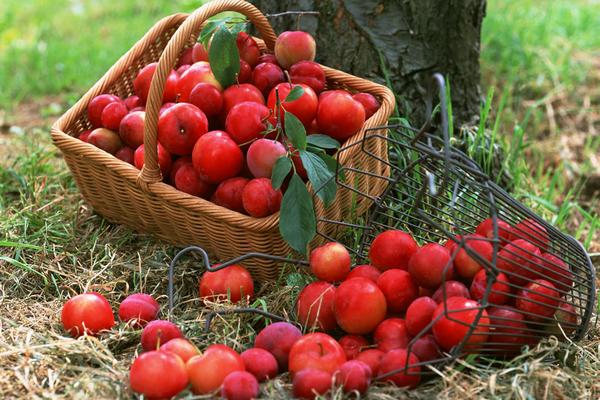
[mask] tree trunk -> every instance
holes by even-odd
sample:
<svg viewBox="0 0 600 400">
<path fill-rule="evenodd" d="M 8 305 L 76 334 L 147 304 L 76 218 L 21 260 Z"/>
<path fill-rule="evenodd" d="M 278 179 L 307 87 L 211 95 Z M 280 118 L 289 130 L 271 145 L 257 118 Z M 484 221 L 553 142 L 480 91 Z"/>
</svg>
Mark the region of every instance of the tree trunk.
<svg viewBox="0 0 600 400">
<path fill-rule="evenodd" d="M 274 14 L 293 10 L 318 11 L 319 15 L 304 15 L 299 18 L 295 15 L 275 16 L 269 18 L 277 32 L 299 29 L 306 30 L 315 36 L 317 43 L 317 62 L 372 80 L 391 83 L 397 95 L 399 111 L 415 125 L 423 123 L 425 114 L 424 90 L 433 72 L 440 72 L 445 75 L 451 86 L 452 103 L 455 125 L 474 122 L 478 118 L 480 102 L 480 77 L 479 58 L 481 26 L 486 7 L 486 0 L 250 0 L 265 13 Z"/>
</svg>

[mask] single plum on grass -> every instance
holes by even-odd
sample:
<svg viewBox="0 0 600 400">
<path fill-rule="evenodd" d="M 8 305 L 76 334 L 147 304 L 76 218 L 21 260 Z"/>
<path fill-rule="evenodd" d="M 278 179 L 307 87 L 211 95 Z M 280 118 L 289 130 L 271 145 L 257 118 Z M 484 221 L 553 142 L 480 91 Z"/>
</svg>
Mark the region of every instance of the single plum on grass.
<svg viewBox="0 0 600 400">
<path fill-rule="evenodd" d="M 255 338 L 255 347 L 269 351 L 277 360 L 280 372 L 286 371 L 288 367 L 289 355 L 292 346 L 302 337 L 302 333 L 299 328 L 292 324 L 285 322 L 277 322 L 269 325 L 262 329 Z"/>
<path fill-rule="evenodd" d="M 317 332 L 305 335 L 295 342 L 289 353 L 288 369 L 292 375 L 306 368 L 312 368 L 321 370 L 333 374 L 346 360 L 346 356 L 340 344 L 332 337 L 324 333 Z"/>
<path fill-rule="evenodd" d="M 336 290 L 334 308 L 337 324 L 346 332 L 352 334 L 366 334 L 372 332 L 380 322 L 384 320 L 387 312 L 387 305 L 385 295 L 377 285 L 370 280 L 360 277 L 344 281 Z"/>
<path fill-rule="evenodd" d="M 420 361 L 414 354 L 410 354 L 404 349 L 395 349 L 386 353 L 381 359 L 378 373 L 380 377 L 398 369 L 400 371 L 383 379 L 388 382 L 392 382 L 397 386 L 402 387 L 415 388 L 419 383 L 421 378 L 420 375 L 421 367 L 417 365 Z"/>
<path fill-rule="evenodd" d="M 174 338 L 160 346 L 159 350 L 172 353 L 180 357 L 184 363 L 193 357 L 200 354 L 200 353 L 197 347 L 187 340 L 183 338 Z"/>
<path fill-rule="evenodd" d="M 160 308 L 158 302 L 150 295 L 142 293 L 135 293 L 125 298 L 121 303 L 119 307 L 119 319 L 124 322 L 133 321 L 134 326 L 141 327 L 145 326 L 149 322 L 157 318 Z"/>
<path fill-rule="evenodd" d="M 433 314 L 438 304 L 430 297 L 424 296 L 416 299 L 412 302 L 407 309 L 405 319 L 407 331 L 412 336 L 417 336 L 427 328 L 432 320 Z M 430 327 L 427 333 L 432 328 Z"/>
<path fill-rule="evenodd" d="M 312 368 L 306 368 L 296 373 L 293 378 L 292 385 L 294 397 L 301 399 L 305 399 L 310 400 L 315 399 L 318 395 L 322 395 L 328 392 L 332 385 L 333 381 L 333 377 L 331 373 L 323 370 Z"/>
<path fill-rule="evenodd" d="M 347 358 L 349 360 L 355 359 L 361 351 L 369 346 L 369 343 L 365 337 L 358 335 L 345 335 L 339 339 L 339 342 L 342 347 L 343 348 Z"/>
<path fill-rule="evenodd" d="M 222 344 L 212 344 L 200 355 L 195 356 L 188 360 L 186 364 L 187 373 L 192 387 L 192 393 L 200 395 L 204 395 L 212 393 L 220 388 L 228 375 L 237 371 L 245 371 L 244 363 L 240 355 L 234 349 Z"/>
<path fill-rule="evenodd" d="M 382 273 L 378 279 L 377 284 L 385 296 L 388 310 L 395 313 L 403 313 L 408 307 L 419 295 L 419 289 L 411 274 L 404 270 L 398 269 L 388 269 Z"/>
<path fill-rule="evenodd" d="M 254 295 L 254 284 L 251 276 L 247 269 L 240 265 L 232 265 L 216 271 L 206 271 L 202 276 L 199 283 L 199 293 L 201 298 L 205 298 L 210 297 L 220 299 L 229 299 L 232 303 L 236 303 L 246 298 L 251 299 Z M 221 264 L 216 264 L 215 267 L 219 266 Z"/>
<path fill-rule="evenodd" d="M 78 295 L 71 298 L 63 305 L 61 312 L 61 320 L 64 328 L 72 337 L 79 337 L 85 334 L 92 335 L 96 335 L 101 331 L 111 329 L 114 325 L 115 321 L 112 309 L 105 297 L 95 291 Z"/>
<path fill-rule="evenodd" d="M 419 286 L 431 289 L 435 289 L 439 287 L 443 280 L 447 281 L 452 279 L 454 274 L 450 251 L 446 248 L 436 243 L 428 243 L 417 250 L 410 259 L 408 265 L 408 271 Z"/>
<path fill-rule="evenodd" d="M 254 375 L 259 382 L 274 378 L 278 373 L 279 368 L 276 358 L 268 351 L 261 348 L 250 348 L 240 354 L 244 363 L 246 370 Z"/>
<path fill-rule="evenodd" d="M 311 251 L 310 256 L 310 267 L 312 272 L 318 279 L 329 282 L 338 282 L 344 280 L 350 271 L 351 261 L 350 255 L 348 251 L 341 243 L 335 242 L 329 242 Z"/>
<path fill-rule="evenodd" d="M 258 397 L 260 390 L 259 383 L 254 375 L 246 371 L 234 371 L 225 377 L 221 389 L 221 397 L 227 400 L 252 400 Z"/>
<path fill-rule="evenodd" d="M 408 268 L 409 260 L 419 247 L 410 234 L 399 230 L 388 230 L 377 235 L 371 244 L 369 251 L 369 257 L 372 265 L 383 271 L 393 268 L 397 268 L 406 270 Z"/>
<path fill-rule="evenodd" d="M 337 327 L 334 310 L 334 304 L 336 288 L 332 284 L 322 281 L 317 281 L 309 284 L 300 292 L 296 305 L 297 317 L 299 322 L 309 330 L 316 329 L 327 331 L 331 331 Z"/>
<path fill-rule="evenodd" d="M 342 387 L 345 393 L 356 392 L 363 394 L 366 392 L 371 382 L 372 371 L 368 365 L 363 362 L 356 360 L 345 361 L 334 375 L 336 384 Z"/>
<path fill-rule="evenodd" d="M 188 384 L 188 376 L 186 370 L 185 363 L 176 355 L 168 352 L 158 351 L 150 351 L 142 354 L 134 360 L 129 373 L 129 381 L 132 390 L 138 393 L 143 394 L 145 398 L 158 399 L 167 399 L 176 395 L 185 389 Z"/>
<path fill-rule="evenodd" d="M 380 323 L 374 331 L 373 337 L 378 349 L 386 353 L 391 350 L 399 348 L 406 348 L 409 341 L 409 334 L 407 330 L 405 320 L 398 318 L 388 318 Z"/>
<path fill-rule="evenodd" d="M 436 340 L 443 350 L 450 351 L 456 346 L 464 342 L 462 350 L 466 352 L 473 353 L 479 352 L 483 343 L 487 342 L 490 321 L 487 312 L 481 308 L 481 305 L 476 301 L 461 297 L 450 297 L 438 305 L 433 315 L 433 333 Z M 476 322 L 475 328 L 467 338 L 467 335 Z"/>
</svg>

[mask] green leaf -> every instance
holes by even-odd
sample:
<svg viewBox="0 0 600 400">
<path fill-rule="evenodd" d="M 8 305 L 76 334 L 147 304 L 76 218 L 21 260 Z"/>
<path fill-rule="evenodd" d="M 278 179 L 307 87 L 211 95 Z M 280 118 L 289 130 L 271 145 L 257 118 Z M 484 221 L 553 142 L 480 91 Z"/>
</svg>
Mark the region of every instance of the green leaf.
<svg viewBox="0 0 600 400">
<path fill-rule="evenodd" d="M 325 149 L 337 149 L 340 147 L 340 143 L 336 140 L 329 136 L 320 134 L 307 135 L 307 143 L 314 146 Z"/>
<path fill-rule="evenodd" d="M 331 156 L 324 152 L 321 151 L 316 153 L 325 163 L 330 171 L 331 171 L 334 175 L 337 167 L 337 159 Z"/>
<path fill-rule="evenodd" d="M 232 16 L 228 16 L 223 18 L 217 18 L 209 19 L 204 26 L 198 38 L 198 41 L 203 44 L 206 49 L 210 41 L 210 37 L 212 36 L 216 29 L 221 27 L 225 28 L 229 25 L 229 30 L 237 37 L 238 32 L 245 31 L 247 24 L 247 19 Z"/>
<path fill-rule="evenodd" d="M 239 32 L 246 31 L 247 22 L 243 22 L 245 21 L 241 22 L 238 22 L 231 25 L 230 28 L 232 33 L 235 34 L 235 35 L 237 39 L 237 35 Z"/>
<path fill-rule="evenodd" d="M 307 248 L 308 244 L 316 234 L 316 220 L 312 198 L 305 184 L 297 174 L 293 174 L 288 187 L 282 200 L 279 227 L 281 235 L 292 248 L 305 255 L 307 254 Z"/>
<path fill-rule="evenodd" d="M 232 17 L 224 17 L 226 18 L 211 19 L 207 21 L 201 32 L 199 36 L 198 41 L 203 44 L 206 49 L 210 41 L 210 38 L 217 28 L 223 26 L 223 28 Z"/>
<path fill-rule="evenodd" d="M 219 26 L 215 32 L 209 50 L 209 59 L 214 76 L 224 88 L 236 82 L 236 77 L 240 70 L 239 53 L 236 42 L 236 36 L 232 33 L 224 26 Z"/>
<path fill-rule="evenodd" d="M 307 138 L 305 129 L 302 123 L 296 116 L 289 112 L 285 111 L 284 122 L 285 120 L 285 132 L 287 137 L 290 141 L 293 147 L 297 150 L 305 150 L 307 143 Z"/>
<path fill-rule="evenodd" d="M 311 182 L 318 197 L 328 206 L 335 198 L 337 186 L 336 187 L 334 172 L 335 174 L 335 169 L 332 171 L 322 158 L 318 155 L 307 151 L 299 151 L 300 158 L 307 173 L 309 181 Z"/>
<path fill-rule="evenodd" d="M 284 101 L 287 102 L 291 102 L 296 100 L 300 98 L 304 93 L 304 89 L 299 85 L 294 87 L 293 88 L 290 92 L 289 92 Z"/>
<path fill-rule="evenodd" d="M 306 150 L 316 154 L 322 154 L 320 153 L 326 154 L 324 149 L 318 147 L 312 146 L 314 145 L 307 144 L 307 146 Z"/>
<path fill-rule="evenodd" d="M 272 187 L 276 190 L 280 188 L 283 182 L 288 175 L 292 168 L 292 162 L 287 156 L 283 156 L 278 158 L 275 163 L 272 172 L 271 183 L 272 181 Z"/>
<path fill-rule="evenodd" d="M 338 178 L 341 181 L 345 181 L 345 174 L 343 169 L 341 168 L 337 169 L 338 161 L 337 163 L 337 159 L 329 155 L 322 151 L 316 152 L 316 153 L 325 163 L 331 172 L 335 175 L 337 170 Z"/>
</svg>

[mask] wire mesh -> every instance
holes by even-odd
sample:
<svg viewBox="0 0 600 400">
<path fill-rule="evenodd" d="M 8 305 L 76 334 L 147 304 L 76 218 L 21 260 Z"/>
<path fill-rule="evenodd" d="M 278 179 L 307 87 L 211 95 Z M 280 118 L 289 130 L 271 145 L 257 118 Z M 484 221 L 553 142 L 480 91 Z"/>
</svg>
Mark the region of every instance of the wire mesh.
<svg viewBox="0 0 600 400">
<path fill-rule="evenodd" d="M 585 250 L 578 241 L 549 224 L 511 196 L 493 181 L 467 155 L 449 145 L 444 79 L 437 73 L 433 79 L 439 91 L 442 124 L 442 136 L 429 132 L 431 120 L 420 130 L 401 124 L 374 128 L 366 132 L 362 142 L 356 144 L 366 156 L 386 162 L 368 151 L 372 141 L 385 141 L 389 151 L 390 177 L 379 176 L 389 184 L 384 193 L 376 198 L 358 189 L 354 182 L 364 175 L 373 176 L 372 172 L 348 166 L 340 167 L 335 180 L 342 190 L 349 190 L 358 198 L 368 198 L 372 203 L 371 211 L 362 222 L 320 220 L 318 225 L 322 233 L 333 225 L 339 228 L 337 234 L 325 236 L 330 240 L 337 240 L 348 227 L 358 239 L 358 247 L 351 240 L 348 249 L 356 255 L 357 264 L 368 263 L 370 243 L 383 231 L 400 230 L 410 233 L 420 245 L 431 242 L 443 244 L 452 249 L 452 256 L 442 275 L 442 288 L 445 299 L 447 284 L 446 273 L 462 251 L 486 270 L 485 292 L 475 305 L 464 308 L 453 308 L 445 302 L 444 311 L 409 342 L 408 351 L 431 333 L 431 328 L 443 318 L 467 329 L 461 342 L 450 349 L 436 349 L 440 357 L 420 361 L 417 365 L 437 364 L 470 353 L 507 357 L 517 354 L 524 345 L 534 346 L 542 337 L 552 334 L 578 340 L 585 335 L 593 313 L 595 301 L 595 271 Z M 491 255 L 478 251 L 476 242 L 490 243 Z M 487 226 L 486 236 L 475 235 L 484 220 Z M 407 362 L 402 372 L 411 375 Z M 380 133 L 385 129 L 389 130 L 388 136 Z M 337 157 L 348 149 L 343 147 Z M 476 317 L 466 316 L 475 311 Z"/>
<path fill-rule="evenodd" d="M 400 230 L 410 233 L 420 245 L 433 242 L 442 244 L 450 250 L 451 256 L 442 273 L 441 284 L 437 290 L 444 308 L 418 334 L 411 337 L 406 350 L 408 354 L 404 367 L 376 377 L 382 381 L 397 373 L 408 375 L 433 373 L 427 366 L 436 366 L 472 354 L 504 358 L 519 354 L 523 346 L 534 346 L 542 338 L 551 334 L 577 341 L 585 336 L 594 310 L 595 300 L 595 271 L 585 250 L 578 241 L 547 223 L 497 185 L 467 155 L 449 145 L 444 79 L 437 73 L 433 80 L 440 96 L 442 135 L 429 132 L 431 120 L 420 130 L 401 124 L 382 126 L 368 130 L 361 142 L 339 150 L 337 156 L 359 145 L 364 157 L 372 157 L 389 166 L 391 173 L 388 177 L 347 164 L 336 171 L 336 181 L 339 190 L 351 193 L 356 203 L 368 202 L 371 206 L 367 216 L 350 221 L 320 219 L 317 224 L 319 234 L 329 240 L 342 242 L 355 257 L 355 265 L 369 263 L 369 249 L 376 236 L 387 230 Z M 183 255 L 190 251 L 200 252 L 207 271 L 214 271 L 253 257 L 268 258 L 279 262 L 307 266 L 307 261 L 258 253 L 250 253 L 213 267 L 205 251 L 197 246 L 183 250 L 174 258 L 169 271 L 169 310 L 173 308 L 173 267 Z M 485 271 L 482 289 L 476 299 L 456 301 L 451 299 L 458 291 L 468 298 L 474 292 L 467 287 L 472 281 L 463 277 L 447 278 L 458 257 L 470 260 Z M 388 187 L 380 197 L 373 197 L 358 184 L 365 176 L 383 180 Z M 450 347 L 432 333 L 436 324 L 446 324 L 461 338 Z M 383 141 L 389 152 L 389 161 L 383 160 L 368 150 L 375 147 L 369 141 Z M 261 310 L 245 309 L 224 311 L 228 314 L 255 312 L 275 320 L 286 320 Z M 410 354 L 419 354 L 417 361 L 411 361 Z M 210 328 L 211 315 L 205 329 Z"/>
</svg>

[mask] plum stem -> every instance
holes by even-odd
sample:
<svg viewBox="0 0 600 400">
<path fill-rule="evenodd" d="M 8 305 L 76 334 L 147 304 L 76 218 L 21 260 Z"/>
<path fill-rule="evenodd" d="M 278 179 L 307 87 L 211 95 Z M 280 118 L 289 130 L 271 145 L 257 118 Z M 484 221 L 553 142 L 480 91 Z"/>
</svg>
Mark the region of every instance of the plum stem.
<svg viewBox="0 0 600 400">
<path fill-rule="evenodd" d="M 161 344 L 161 340 L 162 330 L 158 330 L 157 335 L 156 350 L 158 351 L 160 348 Z"/>
</svg>

